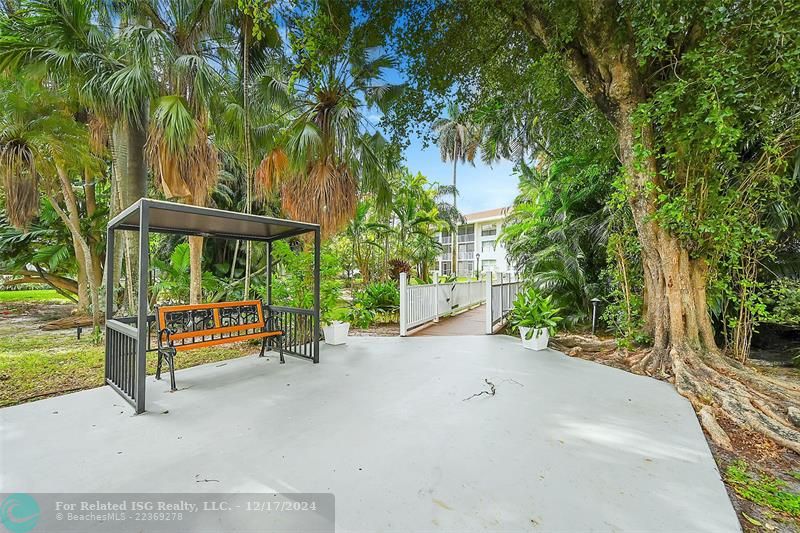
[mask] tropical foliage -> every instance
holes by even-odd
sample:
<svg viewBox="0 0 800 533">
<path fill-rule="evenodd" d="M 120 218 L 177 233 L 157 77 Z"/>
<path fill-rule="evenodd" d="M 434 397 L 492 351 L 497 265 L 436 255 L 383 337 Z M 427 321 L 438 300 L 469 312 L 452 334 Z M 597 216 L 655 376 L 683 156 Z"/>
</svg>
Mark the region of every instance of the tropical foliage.
<svg viewBox="0 0 800 533">
<path fill-rule="evenodd" d="M 395 66 L 394 58 L 380 51 L 375 38 L 361 32 L 346 5 L 302 3 L 291 5 L 181 0 L 164 4 L 147 0 L 111 4 L 70 0 L 28 0 L 5 2 L 0 13 L 0 163 L 3 222 L 0 264 L 13 283 L 47 282 L 79 301 L 79 311 L 100 316 L 99 294 L 105 266 L 113 267 L 120 285 L 111 288 L 120 307 L 132 308 L 137 267 L 136 242 L 126 232 L 114 258 L 104 258 L 104 221 L 143 196 L 321 222 L 327 237 L 346 227 L 345 235 L 332 240 L 331 249 L 346 241 L 354 254 L 363 280 L 386 279 L 390 258 L 401 257 L 415 264 L 435 253 L 433 234 L 439 223 L 431 195 L 424 193 L 414 203 L 393 204 L 390 180 L 399 175 L 397 151 L 382 138 L 371 117 L 388 109 L 403 87 L 383 80 L 385 72 Z M 205 244 L 202 237 L 190 237 L 188 248 L 172 237 L 154 237 L 152 266 L 164 276 L 153 296 L 188 301 L 246 296 L 266 268 L 264 251 L 238 242 Z M 298 262 L 287 253 L 276 253 L 278 270 Z M 292 252 L 304 258 L 305 241 L 292 242 Z M 338 254 L 330 277 L 337 279 L 344 254 Z M 292 299 L 307 305 L 307 293 L 291 290 Z M 395 244 L 403 237 L 413 236 L 401 251 Z M 188 257 L 188 284 L 183 282 Z M 428 264 L 418 269 L 427 276 Z"/>
<path fill-rule="evenodd" d="M 608 176 L 617 170 L 616 165 L 579 157 L 566 157 L 539 170 L 520 163 L 520 195 L 507 219 L 501 237 L 512 261 L 519 266 L 526 279 L 544 294 L 553 296 L 558 306 L 565 310 L 565 319 L 570 326 L 585 321 L 589 315 L 591 299 L 607 295 L 607 288 L 601 284 L 601 273 L 606 261 L 605 249 L 612 215 L 603 205 L 609 195 Z"/>
</svg>

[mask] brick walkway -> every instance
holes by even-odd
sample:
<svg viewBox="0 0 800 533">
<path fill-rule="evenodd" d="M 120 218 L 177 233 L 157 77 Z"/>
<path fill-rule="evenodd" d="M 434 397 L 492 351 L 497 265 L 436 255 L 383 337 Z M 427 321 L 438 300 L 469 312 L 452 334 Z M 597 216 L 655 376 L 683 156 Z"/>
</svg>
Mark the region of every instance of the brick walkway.
<svg viewBox="0 0 800 533">
<path fill-rule="evenodd" d="M 437 323 L 422 329 L 416 333 L 411 332 L 411 335 L 418 336 L 449 336 L 472 335 L 483 335 L 485 332 L 485 304 L 452 317 L 443 318 Z"/>
</svg>

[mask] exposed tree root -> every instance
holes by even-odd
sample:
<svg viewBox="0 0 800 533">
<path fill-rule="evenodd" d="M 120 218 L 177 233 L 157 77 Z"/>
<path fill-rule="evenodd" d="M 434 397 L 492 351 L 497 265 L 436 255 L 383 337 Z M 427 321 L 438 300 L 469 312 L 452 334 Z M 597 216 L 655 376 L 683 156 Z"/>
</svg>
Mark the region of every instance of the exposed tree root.
<svg viewBox="0 0 800 533">
<path fill-rule="evenodd" d="M 701 424 L 709 435 L 712 441 L 721 447 L 729 451 L 733 449 L 731 439 L 720 425 L 717 420 L 716 410 L 709 406 L 705 406 L 699 410 L 698 415 Z"/>
<path fill-rule="evenodd" d="M 608 346 L 598 343 L 596 352 L 592 350 L 591 338 L 584 338 L 579 342 L 557 338 L 555 344 L 562 349 L 571 343 L 575 348 L 563 350 L 568 354 L 599 362 L 636 373 L 670 381 L 679 393 L 689 399 L 698 414 L 701 423 L 712 440 L 721 447 L 730 449 L 730 438 L 718 423 L 718 417 L 724 417 L 736 425 L 762 434 L 779 444 L 800 454 L 800 384 L 776 377 L 763 374 L 715 351 L 673 346 L 669 349 L 655 349 L 633 353 L 622 349 L 602 350 Z"/>
<path fill-rule="evenodd" d="M 789 421 L 789 409 L 800 407 L 800 396 L 796 384 L 773 377 L 768 377 L 747 369 L 718 353 L 673 348 L 670 352 L 672 365 L 673 381 L 678 392 L 687 397 L 698 411 L 707 406 L 714 407 L 739 426 L 753 430 L 765 435 L 784 447 L 800 453 L 800 429 Z"/>
</svg>

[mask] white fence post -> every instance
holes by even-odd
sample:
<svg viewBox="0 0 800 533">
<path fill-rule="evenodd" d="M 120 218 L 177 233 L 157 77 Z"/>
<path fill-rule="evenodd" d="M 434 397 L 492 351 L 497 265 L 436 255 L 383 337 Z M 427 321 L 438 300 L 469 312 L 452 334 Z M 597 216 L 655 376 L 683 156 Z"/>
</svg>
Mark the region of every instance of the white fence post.
<svg viewBox="0 0 800 533">
<path fill-rule="evenodd" d="M 493 333 L 492 306 L 492 272 L 488 272 L 485 281 L 485 334 L 490 335 Z"/>
<path fill-rule="evenodd" d="M 439 322 L 439 310 L 438 306 L 439 294 L 439 280 L 438 273 L 433 273 L 433 289 L 434 311 L 434 315 L 433 322 Z"/>
<path fill-rule="evenodd" d="M 400 294 L 400 336 L 407 336 L 407 313 L 408 305 L 407 282 L 407 274 L 404 272 L 400 272 L 400 282 L 399 286 Z"/>
</svg>

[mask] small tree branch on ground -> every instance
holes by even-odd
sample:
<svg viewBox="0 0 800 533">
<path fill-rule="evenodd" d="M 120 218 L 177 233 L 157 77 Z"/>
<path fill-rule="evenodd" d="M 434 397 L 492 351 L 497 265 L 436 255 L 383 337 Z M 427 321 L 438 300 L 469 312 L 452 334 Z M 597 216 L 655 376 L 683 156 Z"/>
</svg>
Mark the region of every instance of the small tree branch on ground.
<svg viewBox="0 0 800 533">
<path fill-rule="evenodd" d="M 461 401 L 467 401 L 471 399 L 482 395 L 495 396 L 496 392 L 496 388 L 494 384 L 490 381 L 488 379 L 484 379 L 484 382 L 490 387 L 489 390 L 483 390 L 468 397 Z"/>
</svg>

